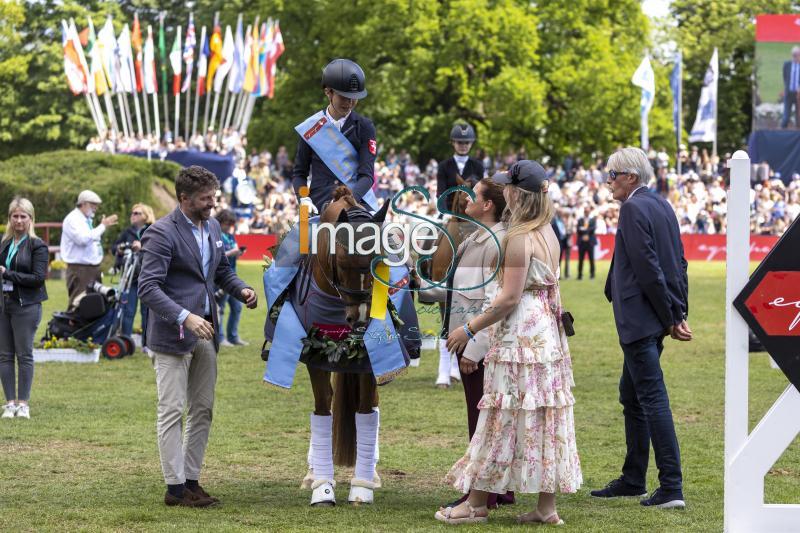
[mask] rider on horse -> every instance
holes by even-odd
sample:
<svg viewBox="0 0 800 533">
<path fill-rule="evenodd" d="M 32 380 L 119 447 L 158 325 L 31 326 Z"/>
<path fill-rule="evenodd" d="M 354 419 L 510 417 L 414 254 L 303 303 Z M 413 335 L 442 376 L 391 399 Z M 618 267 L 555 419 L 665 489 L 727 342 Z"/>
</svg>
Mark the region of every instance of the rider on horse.
<svg viewBox="0 0 800 533">
<path fill-rule="evenodd" d="M 269 383 L 289 388 L 298 362 L 307 364 L 316 405 L 311 416 L 311 448 L 309 452 L 312 505 L 335 505 L 334 462 L 355 467 L 348 500 L 352 503 L 373 503 L 373 489 L 380 484 L 375 472 L 379 419 L 376 385 L 386 383 L 406 368 L 410 356 L 418 356 L 420 342 L 417 317 L 409 292 L 395 290 L 409 281 L 407 268 L 392 266 L 387 275 L 393 289 L 383 288 L 383 304 L 374 305 L 377 281 L 373 282 L 371 260 L 378 256 L 347 253 L 346 245 L 338 240 L 335 232 L 319 231 L 316 251 L 303 251 L 299 233 L 306 233 L 310 224 L 383 224 L 388 204 L 379 209 L 372 189 L 376 151 L 375 129 L 371 121 L 353 111 L 359 99 L 367 95 L 363 70 L 349 59 L 335 59 L 323 69 L 322 84 L 329 105 L 295 127 L 300 136 L 292 180 L 301 208 L 300 224 L 296 224 L 283 240 L 264 279 L 269 310 L 265 326 L 267 370 L 263 379 Z M 319 213 L 319 218 L 309 218 L 308 213 Z M 329 251 L 329 239 L 335 241 Z M 335 377 L 331 387 L 331 371 Z"/>
<path fill-rule="evenodd" d="M 334 59 L 323 69 L 322 86 L 329 103 L 324 112 L 324 118 L 335 126 L 352 145 L 359 156 L 354 185 L 349 187 L 357 201 L 361 202 L 373 186 L 375 161 L 377 149 L 375 128 L 371 120 L 355 112 L 358 101 L 367 95 L 364 72 L 358 64 L 348 59 Z M 342 182 L 302 136 L 298 144 L 292 175 L 292 185 L 302 205 L 308 205 L 311 213 L 321 212 L 325 203 L 331 200 L 332 193 Z M 308 185 L 310 190 L 308 197 L 301 197 L 300 188 Z M 311 183 L 306 182 L 311 174 Z"/>
</svg>

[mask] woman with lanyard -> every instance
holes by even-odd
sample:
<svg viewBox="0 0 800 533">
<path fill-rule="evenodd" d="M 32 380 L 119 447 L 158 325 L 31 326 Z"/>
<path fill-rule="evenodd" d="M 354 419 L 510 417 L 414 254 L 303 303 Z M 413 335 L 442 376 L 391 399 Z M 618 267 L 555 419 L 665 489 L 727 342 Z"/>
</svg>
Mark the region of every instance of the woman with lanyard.
<svg viewBox="0 0 800 533">
<path fill-rule="evenodd" d="M 37 238 L 34 232 L 34 208 L 29 200 L 16 197 L 9 206 L 6 232 L 0 244 L 0 279 L 2 283 L 2 296 L 0 300 L 0 377 L 7 402 L 3 409 L 2 418 L 30 418 L 29 400 L 34 371 L 33 350 L 33 339 L 42 316 L 42 302 L 47 299 L 45 280 L 49 259 L 48 247 L 43 241 Z M 18 386 L 15 377 L 15 358 L 19 367 Z"/>
<path fill-rule="evenodd" d="M 135 255 L 141 251 L 141 237 L 150 225 L 156 221 L 152 208 L 144 204 L 136 204 L 132 207 L 130 218 L 131 225 L 122 232 L 112 247 L 112 252 L 116 257 L 115 267 L 118 271 L 124 265 L 124 251 L 129 248 Z M 122 334 L 131 337 L 138 300 L 138 279 L 142 262 L 138 262 L 132 277 L 130 289 L 127 296 L 127 301 L 123 303 Z M 141 325 L 146 324 L 146 308 L 142 303 L 141 310 Z"/>
</svg>

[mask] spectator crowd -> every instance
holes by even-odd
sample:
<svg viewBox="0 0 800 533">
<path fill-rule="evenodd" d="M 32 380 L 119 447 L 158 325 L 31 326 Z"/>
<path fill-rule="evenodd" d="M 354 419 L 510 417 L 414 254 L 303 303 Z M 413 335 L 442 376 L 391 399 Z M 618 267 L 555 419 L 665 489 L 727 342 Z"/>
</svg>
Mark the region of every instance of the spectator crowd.
<svg viewBox="0 0 800 533">
<path fill-rule="evenodd" d="M 236 166 L 244 170 L 258 193 L 249 216 L 238 217 L 235 229 L 237 234 L 258 233 L 284 233 L 298 216 L 296 198 L 291 186 L 292 160 L 286 147 L 281 145 L 274 157 L 269 151 L 247 153 L 247 139 L 236 131 L 226 129 L 219 135 L 212 131 L 191 137 L 188 146 L 180 137 L 173 142 L 169 133 L 158 146 L 149 138 L 135 139 L 120 137 L 116 140 L 93 138 L 86 150 L 120 153 L 155 149 L 162 160 L 169 151 L 190 149 L 233 155 Z M 663 149 L 650 149 L 648 155 L 655 176 L 648 187 L 666 198 L 674 209 L 683 233 L 724 234 L 726 229 L 727 189 L 725 162 L 731 156 L 713 157 L 705 150 L 681 145 L 679 164 Z M 556 211 L 568 234 L 575 234 L 577 221 L 584 215 L 587 206 L 596 221 L 596 234 L 616 233 L 620 205 L 612 199 L 606 184 L 605 155 L 597 153 L 588 162 L 569 155 L 559 162 L 543 160 L 551 182 L 550 195 L 556 205 Z M 751 233 L 764 235 L 780 235 L 800 213 L 800 174 L 782 176 L 766 163 L 753 164 L 751 176 Z M 422 165 L 414 161 L 407 151 L 390 148 L 376 161 L 374 191 L 379 200 L 385 201 L 406 186 L 424 186 L 435 198 L 438 163 L 434 158 Z M 524 149 L 491 155 L 480 150 L 472 154 L 483 163 L 487 176 L 507 168 L 516 161 L 528 157 Z M 426 202 L 420 194 L 406 193 L 398 204 L 419 214 L 436 215 L 435 202 Z M 235 191 L 222 189 L 217 210 L 236 208 Z"/>
</svg>

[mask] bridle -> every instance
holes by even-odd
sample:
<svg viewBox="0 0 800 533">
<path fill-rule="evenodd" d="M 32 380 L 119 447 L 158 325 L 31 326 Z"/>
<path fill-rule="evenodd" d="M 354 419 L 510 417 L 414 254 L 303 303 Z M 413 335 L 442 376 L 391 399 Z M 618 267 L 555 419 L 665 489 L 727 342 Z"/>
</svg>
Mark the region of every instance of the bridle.
<svg viewBox="0 0 800 533">
<path fill-rule="evenodd" d="M 369 302 L 372 296 L 372 289 L 352 289 L 341 284 L 339 270 L 336 261 L 336 252 L 329 254 L 325 263 L 320 259 L 319 254 L 315 254 L 313 258 L 326 281 L 334 290 L 342 301 L 347 305 L 358 305 Z M 300 302 L 305 303 L 309 290 L 311 278 L 311 262 L 312 256 L 309 253 L 303 261 L 301 276 Z M 371 214 L 361 206 L 347 207 L 349 222 L 365 222 L 372 219 Z M 348 270 L 357 272 L 363 276 L 372 274 L 371 267 L 349 267 Z M 334 241 L 336 249 L 342 248 L 346 249 L 346 244 L 339 241 L 334 233 Z M 327 275 L 330 270 L 331 276 Z"/>
</svg>

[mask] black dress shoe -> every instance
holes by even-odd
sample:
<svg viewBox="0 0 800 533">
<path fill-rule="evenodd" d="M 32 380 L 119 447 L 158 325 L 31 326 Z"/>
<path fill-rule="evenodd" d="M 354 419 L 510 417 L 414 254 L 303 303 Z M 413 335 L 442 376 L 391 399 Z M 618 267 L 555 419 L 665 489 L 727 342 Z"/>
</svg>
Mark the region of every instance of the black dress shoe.
<svg viewBox="0 0 800 533">
<path fill-rule="evenodd" d="M 634 487 L 626 482 L 621 477 L 608 483 L 605 488 L 591 491 L 591 496 L 599 498 L 633 497 L 646 497 L 647 495 L 646 489 Z"/>
<path fill-rule="evenodd" d="M 212 506 L 215 502 L 207 498 L 204 498 L 191 491 L 184 489 L 183 497 L 179 498 L 167 492 L 165 494 L 164 501 L 165 505 L 170 506 L 198 507 L 197 508 Z"/>
<path fill-rule="evenodd" d="M 205 498 L 210 500 L 214 503 L 219 503 L 219 499 L 210 495 L 199 485 L 197 485 L 196 489 L 192 490 L 187 487 L 183 490 L 188 490 L 196 496 L 200 498 Z"/>
<path fill-rule="evenodd" d="M 658 487 L 653 493 L 651 497 L 640 501 L 641 506 L 665 509 L 675 508 L 682 509 L 686 506 L 682 491 L 665 491 Z"/>
</svg>

